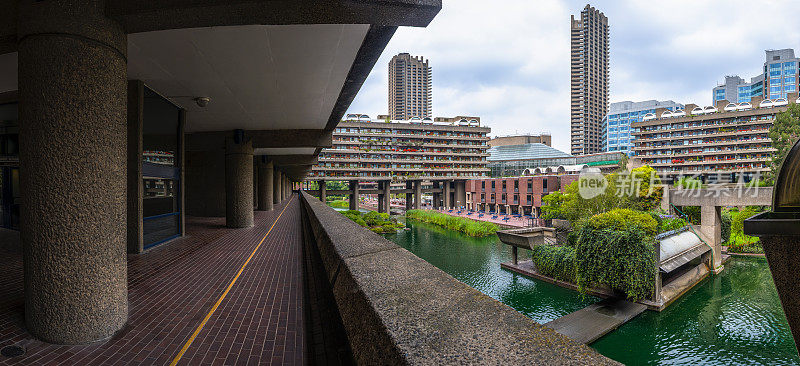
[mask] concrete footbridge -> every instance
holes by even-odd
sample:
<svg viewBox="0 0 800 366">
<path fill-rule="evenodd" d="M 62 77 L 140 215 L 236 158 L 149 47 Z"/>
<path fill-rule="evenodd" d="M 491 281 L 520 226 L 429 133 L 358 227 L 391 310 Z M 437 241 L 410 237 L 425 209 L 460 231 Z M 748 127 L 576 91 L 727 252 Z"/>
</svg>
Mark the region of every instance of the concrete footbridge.
<svg viewBox="0 0 800 366">
<path fill-rule="evenodd" d="M 722 267 L 721 238 L 721 207 L 768 206 L 772 205 L 773 187 L 747 187 L 743 185 L 721 187 L 694 189 L 670 189 L 665 192 L 661 208 L 668 212 L 674 212 L 673 206 L 699 206 L 701 210 L 701 222 L 696 231 L 713 249 L 713 267 L 717 273 Z"/>
</svg>

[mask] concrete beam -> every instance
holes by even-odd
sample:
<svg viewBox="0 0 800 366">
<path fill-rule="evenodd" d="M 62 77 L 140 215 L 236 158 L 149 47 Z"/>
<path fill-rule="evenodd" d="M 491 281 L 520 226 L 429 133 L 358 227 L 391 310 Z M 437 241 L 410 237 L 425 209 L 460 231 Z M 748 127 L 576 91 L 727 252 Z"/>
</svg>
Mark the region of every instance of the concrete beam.
<svg viewBox="0 0 800 366">
<path fill-rule="evenodd" d="M 307 129 L 301 129 L 291 130 L 283 129 L 281 130 L 248 130 L 243 133 L 246 138 L 252 139 L 254 149 L 263 148 L 324 147 L 332 147 L 332 131 L 327 130 Z M 212 132 L 196 132 L 187 135 L 187 150 L 195 150 L 223 149 L 225 146 L 225 139 L 233 137 L 234 131 L 216 131 Z"/>
<path fill-rule="evenodd" d="M 269 157 L 272 162 L 277 166 L 283 169 L 284 168 L 292 166 L 309 166 L 316 164 L 318 161 L 317 155 L 270 155 Z"/>
<path fill-rule="evenodd" d="M 138 1 L 110 0 L 107 5 L 107 15 L 121 24 L 130 33 L 182 28 L 263 24 L 274 25 L 307 24 L 369 24 L 383 26 L 409 26 L 426 27 L 441 8 L 442 4 L 441 0 L 325 0 L 313 1 L 279 0 L 144 0 Z"/>
<path fill-rule="evenodd" d="M 669 201 L 672 205 L 679 206 L 770 206 L 772 203 L 773 187 L 759 187 L 743 188 L 718 188 L 696 189 L 671 189 L 669 192 Z"/>
<path fill-rule="evenodd" d="M 295 166 L 287 166 L 279 167 L 288 178 L 295 181 L 301 181 L 303 177 L 305 177 L 311 170 L 311 165 L 297 165 Z"/>
</svg>

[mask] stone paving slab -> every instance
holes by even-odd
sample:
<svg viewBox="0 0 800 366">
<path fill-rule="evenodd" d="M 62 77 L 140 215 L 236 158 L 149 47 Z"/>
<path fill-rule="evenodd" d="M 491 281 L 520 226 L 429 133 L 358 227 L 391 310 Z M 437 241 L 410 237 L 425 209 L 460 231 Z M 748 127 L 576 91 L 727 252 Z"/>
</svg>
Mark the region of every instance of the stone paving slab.
<svg viewBox="0 0 800 366">
<path fill-rule="evenodd" d="M 268 212 L 255 212 L 255 227 L 243 229 L 229 229 L 224 226 L 224 218 L 187 218 L 187 236 L 157 247 L 145 253 L 128 257 L 129 306 L 130 316 L 127 325 L 110 339 L 89 345 L 75 346 L 59 346 L 38 341 L 25 331 L 23 314 L 22 261 L 21 253 L 10 246 L 0 246 L 0 260 L 3 264 L 0 274 L 0 347 L 13 344 L 20 345 L 27 349 L 25 355 L 12 358 L 0 357 L 0 364 L 61 365 L 162 365 L 169 364 L 215 303 L 283 209 L 287 208 L 273 230 L 266 238 L 225 298 L 188 348 L 178 364 L 304 364 L 305 343 L 303 295 L 301 212 L 296 196 Z"/>
<path fill-rule="evenodd" d="M 646 310 L 648 306 L 620 299 L 606 299 L 582 309 L 549 322 L 543 325 L 578 342 L 585 344 L 589 344 L 622 325 L 640 314 Z"/>
</svg>

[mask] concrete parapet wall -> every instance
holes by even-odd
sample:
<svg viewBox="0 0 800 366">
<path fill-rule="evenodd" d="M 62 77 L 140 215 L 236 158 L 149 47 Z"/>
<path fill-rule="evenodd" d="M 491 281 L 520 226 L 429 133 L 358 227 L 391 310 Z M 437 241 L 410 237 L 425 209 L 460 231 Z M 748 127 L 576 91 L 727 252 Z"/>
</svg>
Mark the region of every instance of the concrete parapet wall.
<svg viewBox="0 0 800 366">
<path fill-rule="evenodd" d="M 376 234 L 364 229 L 304 192 L 302 201 L 306 219 L 317 245 L 356 361 L 360 364 L 587 364 L 595 365 L 618 364 L 588 347 L 577 343 L 539 324 L 511 308 L 462 283 L 404 249 Z"/>
</svg>

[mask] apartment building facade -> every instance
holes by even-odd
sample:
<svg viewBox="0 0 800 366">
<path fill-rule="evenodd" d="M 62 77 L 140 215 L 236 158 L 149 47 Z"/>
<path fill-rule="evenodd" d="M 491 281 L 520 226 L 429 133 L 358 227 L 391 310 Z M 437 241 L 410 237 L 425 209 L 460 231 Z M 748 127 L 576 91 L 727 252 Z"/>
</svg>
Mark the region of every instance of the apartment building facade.
<svg viewBox="0 0 800 366">
<path fill-rule="evenodd" d="M 562 174 L 551 173 L 538 175 L 495 178 L 472 179 L 466 182 L 466 195 L 467 209 L 514 215 L 530 215 L 536 218 L 540 217 L 540 209 L 543 197 L 552 192 L 561 191 L 572 182 L 578 179 L 579 175 L 576 171 Z"/>
<path fill-rule="evenodd" d="M 603 151 L 604 145 L 602 139 L 602 121 L 606 116 L 608 108 L 609 81 L 609 29 L 607 17 L 601 12 L 588 5 L 580 13 L 580 18 L 576 20 L 574 15 L 571 16 L 571 83 L 570 87 L 571 95 L 571 155 L 593 154 Z"/>
<path fill-rule="evenodd" d="M 322 150 L 318 160 L 307 180 L 390 180 L 395 181 L 465 179 L 486 176 L 488 172 L 487 163 L 487 153 L 490 128 L 482 126 L 477 116 L 471 119 L 461 118 L 456 122 L 435 122 L 431 119 L 415 119 L 404 121 L 372 119 L 364 115 L 350 114 L 333 132 L 333 146 Z"/>
<path fill-rule="evenodd" d="M 611 152 L 619 151 L 631 155 L 633 144 L 630 132 L 630 123 L 641 121 L 645 115 L 656 112 L 656 109 L 664 109 L 672 111 L 685 108 L 682 104 L 670 100 L 666 101 L 649 100 L 640 102 L 624 101 L 609 104 L 609 111 L 604 123 L 604 135 L 603 140 L 605 144 L 604 151 Z"/>
<path fill-rule="evenodd" d="M 392 58 L 389 63 L 389 91 L 388 103 L 391 120 L 409 120 L 413 118 L 432 118 L 432 71 L 428 61 L 421 57 L 412 56 L 408 53 L 400 53 Z"/>
<path fill-rule="evenodd" d="M 642 122 L 632 122 L 632 134 L 634 138 L 634 155 L 635 163 L 649 165 L 662 175 L 662 179 L 671 181 L 681 176 L 696 176 L 708 183 L 723 182 L 748 181 L 770 170 L 769 163 L 775 151 L 768 133 L 777 115 L 788 108 L 788 104 L 797 102 L 797 93 L 793 93 L 791 101 L 780 98 L 775 101 L 765 100 L 755 105 L 748 102 L 737 103 L 728 103 L 722 110 L 712 106 L 702 107 L 691 104 L 686 106 L 688 113 L 682 110 L 674 112 L 662 111 L 647 115 Z"/>
<path fill-rule="evenodd" d="M 499 136 L 492 138 L 488 143 L 490 147 L 518 145 L 539 143 L 548 146 L 552 146 L 552 137 L 550 133 L 544 132 L 540 134 L 529 134 L 517 135 Z"/>
<path fill-rule="evenodd" d="M 790 99 L 790 94 L 798 92 L 798 65 L 800 58 L 796 57 L 793 49 L 782 49 L 778 50 L 766 50 L 762 73 L 752 78 L 748 82 L 736 75 L 726 76 L 723 84 L 719 85 L 712 90 L 712 99 L 714 104 L 724 101 L 736 103 L 748 102 L 756 104 L 763 100 Z"/>
</svg>

